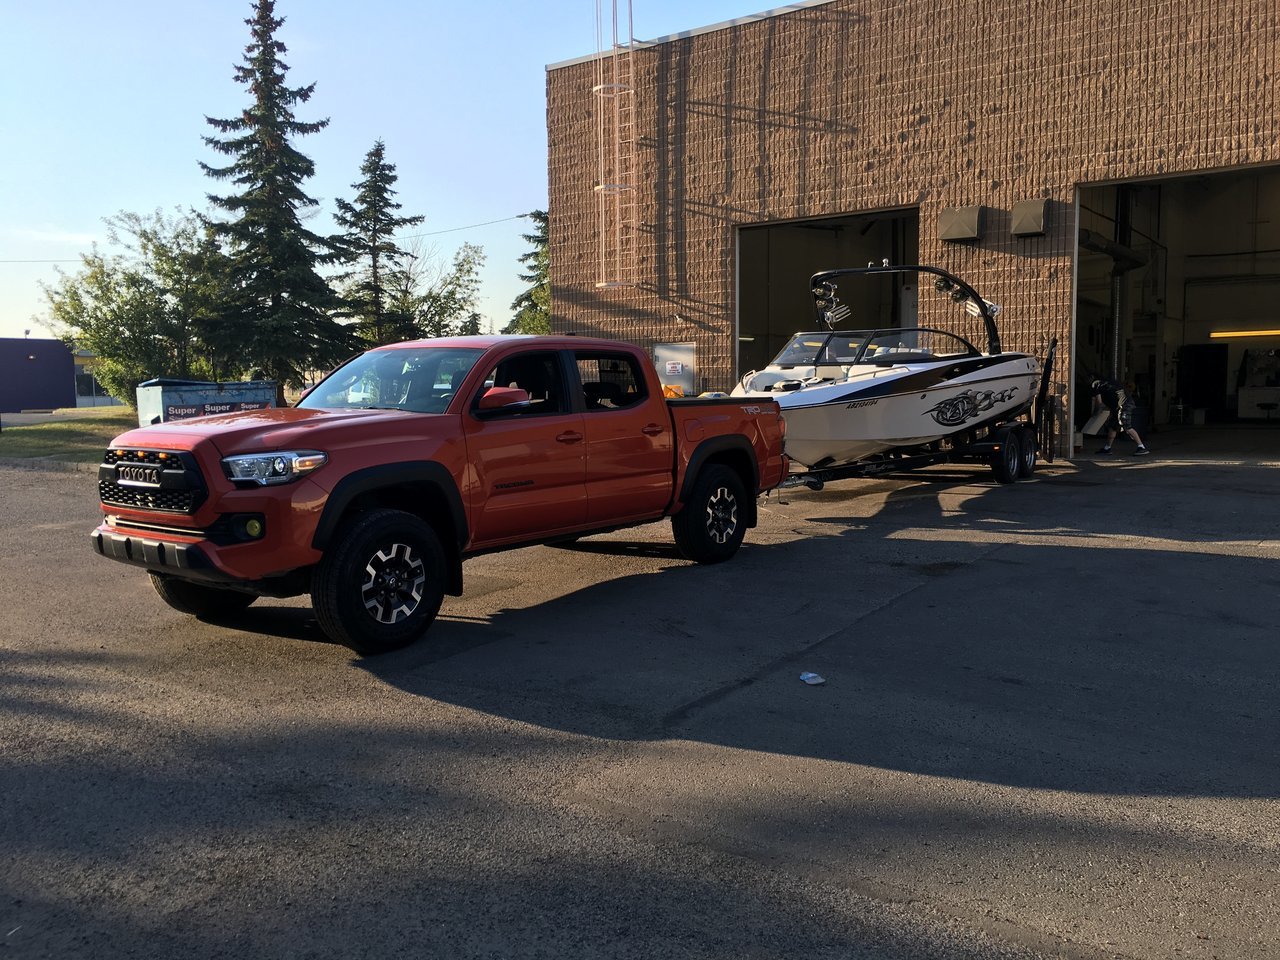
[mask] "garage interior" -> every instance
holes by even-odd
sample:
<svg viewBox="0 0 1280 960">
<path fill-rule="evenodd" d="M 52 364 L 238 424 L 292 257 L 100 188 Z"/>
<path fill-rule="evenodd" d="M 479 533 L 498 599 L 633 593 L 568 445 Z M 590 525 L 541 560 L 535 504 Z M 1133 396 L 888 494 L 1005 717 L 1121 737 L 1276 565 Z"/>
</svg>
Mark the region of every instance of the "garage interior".
<svg viewBox="0 0 1280 960">
<path fill-rule="evenodd" d="M 1135 426 L 1140 434 L 1159 433 L 1158 452 L 1171 453 L 1170 446 L 1187 455 L 1273 456 L 1280 452 L 1280 222 L 1272 212 L 1280 210 L 1280 168 L 1265 167 L 1202 175 L 1083 187 L 1079 190 L 1080 243 L 1077 279 L 1074 391 L 1074 422 L 1082 425 L 1089 414 L 1089 382 L 1095 375 L 1125 382 L 1136 399 Z"/>
<path fill-rule="evenodd" d="M 738 230 L 737 376 L 765 367 L 796 332 L 818 328 L 808 281 L 814 273 L 828 269 L 866 266 L 869 262 L 918 263 L 919 213 L 911 209 L 745 227 Z M 850 281 L 840 289 L 840 300 L 851 308 L 851 317 L 840 325 L 844 329 L 915 326 L 917 300 L 913 277 L 883 276 Z"/>
</svg>

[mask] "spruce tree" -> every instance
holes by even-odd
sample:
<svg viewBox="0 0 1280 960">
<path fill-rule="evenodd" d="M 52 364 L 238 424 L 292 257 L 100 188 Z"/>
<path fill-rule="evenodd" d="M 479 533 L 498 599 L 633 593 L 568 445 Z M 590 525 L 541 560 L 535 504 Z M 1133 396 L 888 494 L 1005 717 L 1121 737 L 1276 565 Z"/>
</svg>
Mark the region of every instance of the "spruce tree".
<svg viewBox="0 0 1280 960">
<path fill-rule="evenodd" d="M 351 185 L 357 192 L 352 203 L 338 197 L 335 221 L 347 231 L 342 240 L 345 262 L 359 265 L 341 278 L 349 284 L 344 293 L 350 310 L 357 319 L 357 327 L 364 340 L 375 345 L 401 340 L 411 335 L 413 316 L 396 308 L 396 289 L 403 286 L 398 277 L 404 258 L 410 255 L 396 245 L 393 236 L 396 230 L 421 224 L 423 216 L 397 216 L 401 204 L 395 201 L 396 167 L 385 159 L 385 144 L 379 139 L 367 154 L 360 170 L 363 179 Z"/>
<path fill-rule="evenodd" d="M 512 302 L 511 308 L 517 312 L 503 333 L 550 334 L 551 298 L 549 278 L 549 257 L 548 212 L 543 210 L 535 210 L 524 216 L 534 221 L 534 232 L 522 235 L 523 239 L 534 245 L 533 249 L 521 255 L 518 260 L 525 265 L 525 270 L 519 275 L 520 279 L 533 285 Z"/>
<path fill-rule="evenodd" d="M 300 213 L 318 205 L 301 187 L 314 172 L 313 162 L 292 146 L 291 139 L 323 130 L 329 120 L 302 122 L 294 118 L 293 106 L 310 100 L 315 86 L 289 87 L 285 82 L 288 66 L 280 59 L 287 49 L 274 35 L 285 20 L 274 16 L 274 0 L 255 0 L 253 17 L 245 21 L 253 36 L 233 79 L 248 86 L 253 101 L 237 118 L 205 120 L 225 137 L 207 136 L 204 143 L 233 160 L 225 167 L 200 164 L 209 177 L 232 182 L 241 192 L 225 196 L 209 195 L 210 201 L 230 218 L 209 223 L 214 235 L 226 246 L 242 329 L 245 366 L 260 366 L 281 383 L 299 383 L 308 369 L 330 367 L 351 353 L 354 337 L 329 314 L 339 304 L 336 295 L 315 268 L 335 258 L 332 243 L 305 228 Z"/>
</svg>

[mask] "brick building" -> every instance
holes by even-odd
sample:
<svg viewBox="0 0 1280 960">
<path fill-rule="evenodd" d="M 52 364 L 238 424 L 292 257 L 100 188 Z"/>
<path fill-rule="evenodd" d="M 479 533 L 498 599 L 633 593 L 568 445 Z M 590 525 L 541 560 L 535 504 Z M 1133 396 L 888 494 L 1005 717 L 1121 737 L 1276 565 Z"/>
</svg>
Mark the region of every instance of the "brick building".
<svg viewBox="0 0 1280 960">
<path fill-rule="evenodd" d="M 1087 0 L 1069 4 L 1039 0 L 809 0 L 768 12 L 551 66 L 548 75 L 551 280 L 555 329 L 617 337 L 646 345 L 692 343 L 700 388 L 726 389 L 745 371 L 765 364 L 790 333 L 815 327 L 806 281 L 815 270 L 885 260 L 943 265 L 1005 308 L 1000 322 L 1006 349 L 1040 351 L 1048 337 L 1058 337 L 1062 432 L 1081 420 L 1087 377 L 1115 372 L 1136 387 L 1151 418 L 1254 419 L 1280 390 L 1280 11 L 1275 0 Z M 858 327 L 954 322 L 932 291 L 886 280 L 857 300 Z"/>
</svg>

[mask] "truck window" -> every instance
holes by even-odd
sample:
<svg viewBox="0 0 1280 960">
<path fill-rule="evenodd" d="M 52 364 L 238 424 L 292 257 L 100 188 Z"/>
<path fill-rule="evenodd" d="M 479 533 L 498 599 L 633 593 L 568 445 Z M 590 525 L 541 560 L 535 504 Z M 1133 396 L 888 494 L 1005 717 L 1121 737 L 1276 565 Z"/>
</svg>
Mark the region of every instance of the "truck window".
<svg viewBox="0 0 1280 960">
<path fill-rule="evenodd" d="M 478 403 L 480 396 L 488 386 L 511 387 L 525 390 L 530 395 L 530 404 L 507 409 L 502 416 L 522 416 L 567 413 L 569 409 L 567 392 L 558 355 L 552 351 L 519 355 L 505 359 L 491 370 L 473 401 L 473 409 Z"/>
<path fill-rule="evenodd" d="M 585 408 L 588 412 L 628 408 L 642 402 L 646 397 L 645 381 L 634 357 L 623 354 L 604 354 L 589 352 L 576 352 L 575 356 L 584 399 Z"/>
<path fill-rule="evenodd" d="M 399 409 L 419 413 L 440 413 L 444 411 L 457 387 L 484 351 L 476 349 L 462 348 L 412 348 L 391 347 L 371 350 L 353 359 L 329 376 L 297 405 L 302 408 L 350 409 L 355 408 Z"/>
</svg>

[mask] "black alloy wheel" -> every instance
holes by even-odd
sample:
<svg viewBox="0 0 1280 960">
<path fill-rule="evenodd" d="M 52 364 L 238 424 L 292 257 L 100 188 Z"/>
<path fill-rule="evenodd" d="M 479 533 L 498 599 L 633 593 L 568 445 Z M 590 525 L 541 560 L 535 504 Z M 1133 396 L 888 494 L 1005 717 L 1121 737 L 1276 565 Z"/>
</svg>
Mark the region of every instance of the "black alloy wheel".
<svg viewBox="0 0 1280 960">
<path fill-rule="evenodd" d="M 311 595 L 318 622 L 327 636 L 365 655 L 395 650 L 414 641 L 431 626 L 443 601 L 446 563 L 444 550 L 434 529 L 417 515 L 390 509 L 376 509 L 348 520 L 325 553 L 313 574 Z"/>
<path fill-rule="evenodd" d="M 411 546 L 403 543 L 395 543 L 384 549 L 376 549 L 365 567 L 366 580 L 360 589 L 365 608 L 379 623 L 394 624 L 411 617 L 421 603 L 426 580 L 426 567 Z"/>
<path fill-rule="evenodd" d="M 702 471 L 695 482 L 690 496 L 680 511 L 672 517 L 672 528 L 677 547 L 685 557 L 699 563 L 717 563 L 729 559 L 737 552 L 745 535 L 746 523 L 743 515 L 746 505 L 746 491 L 736 471 L 722 464 L 713 464 Z"/>
</svg>

